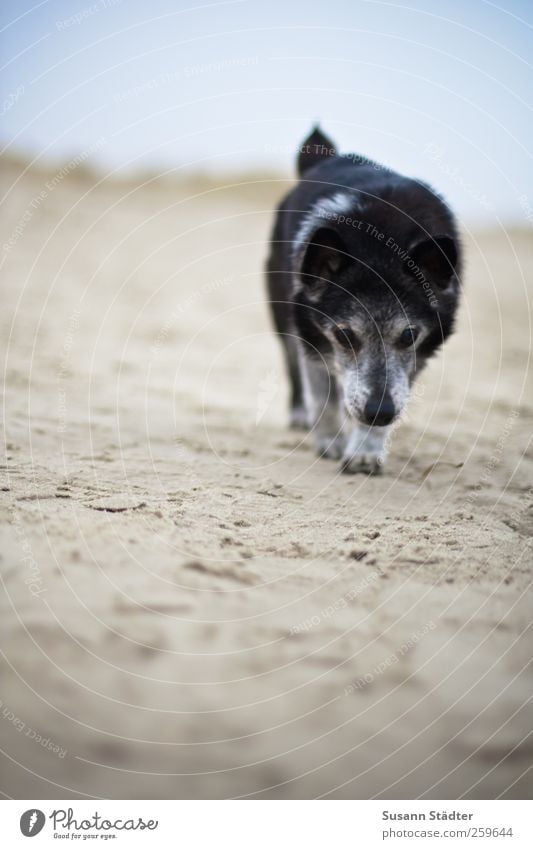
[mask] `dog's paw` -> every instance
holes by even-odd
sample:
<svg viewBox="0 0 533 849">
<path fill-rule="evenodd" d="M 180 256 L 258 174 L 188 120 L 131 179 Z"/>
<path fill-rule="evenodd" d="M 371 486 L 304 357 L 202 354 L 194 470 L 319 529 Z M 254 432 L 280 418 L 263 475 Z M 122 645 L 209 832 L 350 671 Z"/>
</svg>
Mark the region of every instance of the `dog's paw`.
<svg viewBox="0 0 533 849">
<path fill-rule="evenodd" d="M 350 455 L 346 455 L 342 457 L 340 468 L 341 473 L 348 474 L 352 474 L 361 473 L 369 475 L 378 475 L 382 473 L 385 458 L 383 454 L 366 452 Z"/>
<path fill-rule="evenodd" d="M 316 447 L 316 451 L 319 457 L 323 457 L 333 459 L 338 459 L 342 457 L 345 447 L 345 438 L 343 434 L 338 434 L 332 437 L 330 436 L 317 436 L 315 441 Z"/>
<path fill-rule="evenodd" d="M 290 409 L 289 423 L 290 429 L 301 430 L 305 430 L 309 429 L 309 417 L 306 409 L 302 406 L 296 406 Z"/>
</svg>

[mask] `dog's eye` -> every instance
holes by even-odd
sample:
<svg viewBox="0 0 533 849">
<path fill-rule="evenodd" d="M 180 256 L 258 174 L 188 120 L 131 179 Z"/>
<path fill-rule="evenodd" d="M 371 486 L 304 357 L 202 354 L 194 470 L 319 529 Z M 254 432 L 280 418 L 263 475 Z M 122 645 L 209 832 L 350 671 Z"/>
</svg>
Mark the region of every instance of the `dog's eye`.
<svg viewBox="0 0 533 849">
<path fill-rule="evenodd" d="M 333 332 L 338 343 L 344 348 L 353 352 L 356 352 L 360 349 L 361 345 L 360 341 L 354 332 L 349 328 L 344 328 L 336 327 Z"/>
<path fill-rule="evenodd" d="M 419 334 L 419 330 L 415 327 L 408 327 L 402 331 L 398 339 L 399 346 L 405 348 L 409 347 L 414 344 Z"/>
</svg>

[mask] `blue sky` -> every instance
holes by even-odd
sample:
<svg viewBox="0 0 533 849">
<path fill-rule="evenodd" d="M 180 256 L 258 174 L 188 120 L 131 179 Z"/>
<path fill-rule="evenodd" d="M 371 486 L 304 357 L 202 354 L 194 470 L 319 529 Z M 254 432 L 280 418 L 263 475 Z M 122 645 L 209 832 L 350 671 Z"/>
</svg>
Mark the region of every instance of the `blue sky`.
<svg viewBox="0 0 533 849">
<path fill-rule="evenodd" d="M 2 6 L 2 147 L 40 159 L 66 160 L 82 152 L 97 166 L 117 170 L 185 168 L 227 172 L 254 167 L 292 169 L 294 151 L 317 118 L 344 151 L 362 152 L 402 172 L 428 180 L 451 201 L 464 221 L 526 221 L 533 207 L 533 169 L 531 159 L 531 120 L 533 7 L 525 2 L 461 2 L 334 0 L 323 2 L 249 0 L 213 3 L 161 0 L 52 0 L 41 2 L 5 0 Z"/>
</svg>

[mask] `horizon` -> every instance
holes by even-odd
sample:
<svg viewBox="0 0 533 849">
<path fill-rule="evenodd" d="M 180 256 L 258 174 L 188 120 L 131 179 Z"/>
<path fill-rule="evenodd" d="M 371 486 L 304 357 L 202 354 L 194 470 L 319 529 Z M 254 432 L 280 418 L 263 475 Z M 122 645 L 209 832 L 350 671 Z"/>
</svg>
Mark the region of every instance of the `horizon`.
<svg viewBox="0 0 533 849">
<path fill-rule="evenodd" d="M 2 9 L 3 51 L 7 57 L 2 84 L 2 150 L 38 162 L 65 162 L 88 153 L 87 165 L 116 174 L 179 169 L 218 175 L 264 171 L 293 175 L 296 152 L 317 120 L 342 153 L 360 153 L 406 175 L 426 181 L 450 203 L 463 223 L 532 223 L 533 172 L 529 150 L 532 70 L 529 61 L 533 12 L 523 0 L 515 0 L 503 8 L 478 0 L 466 7 L 452 1 L 444 17 L 436 14 L 427 0 L 408 7 L 379 0 L 337 0 L 335 7 L 309 7 L 300 0 L 290 6 L 275 0 L 267 10 L 256 0 L 232 0 L 177 10 L 169 0 L 158 0 L 147 16 L 140 0 L 98 0 L 95 4 L 54 0 L 37 4 L 7 2 Z"/>
</svg>

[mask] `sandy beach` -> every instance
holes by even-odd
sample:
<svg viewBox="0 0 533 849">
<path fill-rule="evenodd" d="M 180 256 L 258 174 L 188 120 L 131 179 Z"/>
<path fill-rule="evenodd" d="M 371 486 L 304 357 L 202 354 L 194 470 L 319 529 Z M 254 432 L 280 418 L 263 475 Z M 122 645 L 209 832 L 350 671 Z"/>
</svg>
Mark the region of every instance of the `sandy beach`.
<svg viewBox="0 0 533 849">
<path fill-rule="evenodd" d="M 47 172 L 7 159 L 2 168 L 2 293 L 1 326 L 5 449 L 0 472 L 2 608 L 0 719 L 3 796 L 17 798 L 523 798 L 532 795 L 531 668 L 533 485 L 531 346 L 533 230 L 463 232 L 467 261 L 458 332 L 421 376 L 382 477 L 339 476 L 336 462 L 316 459 L 310 437 L 287 428 L 287 382 L 265 301 L 263 269 L 274 206 L 291 182 L 283 177 L 238 175 L 222 183 L 207 177 L 103 178 L 78 165 L 61 176 L 61 164 Z"/>
</svg>

